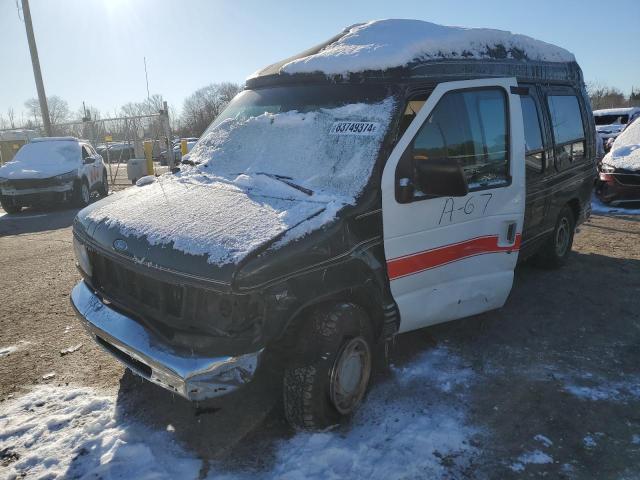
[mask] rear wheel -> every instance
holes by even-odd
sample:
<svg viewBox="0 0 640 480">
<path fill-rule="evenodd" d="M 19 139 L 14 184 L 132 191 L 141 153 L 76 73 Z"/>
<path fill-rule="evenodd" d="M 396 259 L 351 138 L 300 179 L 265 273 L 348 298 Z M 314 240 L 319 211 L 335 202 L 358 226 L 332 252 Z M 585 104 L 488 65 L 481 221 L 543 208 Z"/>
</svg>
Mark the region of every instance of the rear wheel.
<svg viewBox="0 0 640 480">
<path fill-rule="evenodd" d="M 98 191 L 101 197 L 105 197 L 108 196 L 108 192 L 109 188 L 107 172 L 105 169 L 102 176 L 102 181 L 98 189 Z"/>
<path fill-rule="evenodd" d="M 295 357 L 284 370 L 284 406 L 286 419 L 293 427 L 301 429 L 320 429 L 339 422 L 343 418 L 354 412 L 361 402 L 366 392 L 372 369 L 372 335 L 369 320 L 364 310 L 353 304 L 346 303 L 322 308 L 313 312 L 300 333 Z"/>
<path fill-rule="evenodd" d="M 537 263 L 542 266 L 548 268 L 557 268 L 562 266 L 566 263 L 571 251 L 574 236 L 575 226 L 575 220 L 572 210 L 567 206 L 562 208 L 557 219 L 553 233 L 543 246 L 537 256 Z"/>
<path fill-rule="evenodd" d="M 84 179 L 81 181 L 76 183 L 74 190 L 74 202 L 76 206 L 80 207 L 84 207 L 88 205 L 90 201 L 91 192 L 87 181 Z"/>
<path fill-rule="evenodd" d="M 9 214 L 16 214 L 20 212 L 22 207 L 14 202 L 13 198 L 7 197 L 0 197 L 0 204 L 5 211 Z"/>
</svg>

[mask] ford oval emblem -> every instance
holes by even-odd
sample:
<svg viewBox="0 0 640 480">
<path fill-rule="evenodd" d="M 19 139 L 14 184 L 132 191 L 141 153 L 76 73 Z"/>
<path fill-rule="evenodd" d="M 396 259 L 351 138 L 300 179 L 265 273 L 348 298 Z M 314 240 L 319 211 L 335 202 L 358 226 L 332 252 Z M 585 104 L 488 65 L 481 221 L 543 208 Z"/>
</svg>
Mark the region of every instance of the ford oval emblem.
<svg viewBox="0 0 640 480">
<path fill-rule="evenodd" d="M 113 246 L 115 250 L 120 251 L 122 252 L 127 250 L 128 249 L 128 245 L 126 241 L 122 239 L 117 239 L 113 242 Z"/>
</svg>

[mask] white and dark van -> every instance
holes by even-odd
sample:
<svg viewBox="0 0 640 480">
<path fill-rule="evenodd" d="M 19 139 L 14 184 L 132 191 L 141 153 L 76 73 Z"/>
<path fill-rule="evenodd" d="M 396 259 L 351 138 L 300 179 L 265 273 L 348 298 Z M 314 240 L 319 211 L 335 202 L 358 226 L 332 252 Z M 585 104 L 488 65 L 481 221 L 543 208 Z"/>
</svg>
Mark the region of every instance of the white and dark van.
<svg viewBox="0 0 640 480">
<path fill-rule="evenodd" d="M 82 281 L 72 290 L 71 302 L 94 339 L 137 374 L 193 401 L 219 396 L 244 386 L 267 365 L 283 364 L 282 386 L 287 420 L 302 428 L 320 427 L 352 412 L 362 399 L 369 380 L 374 345 L 393 339 L 393 335 L 502 307 L 511 291 L 517 260 L 535 255 L 544 265 L 561 266 L 570 254 L 575 227 L 590 215 L 590 193 L 595 179 L 595 130 L 581 71 L 570 52 L 531 38 L 495 30 L 452 28 L 411 20 L 384 20 L 353 26 L 320 46 L 261 70 L 247 80 L 246 87 L 213 122 L 190 153 L 191 162 L 151 183 L 122 191 L 79 212 L 74 224 L 74 243 Z"/>
</svg>

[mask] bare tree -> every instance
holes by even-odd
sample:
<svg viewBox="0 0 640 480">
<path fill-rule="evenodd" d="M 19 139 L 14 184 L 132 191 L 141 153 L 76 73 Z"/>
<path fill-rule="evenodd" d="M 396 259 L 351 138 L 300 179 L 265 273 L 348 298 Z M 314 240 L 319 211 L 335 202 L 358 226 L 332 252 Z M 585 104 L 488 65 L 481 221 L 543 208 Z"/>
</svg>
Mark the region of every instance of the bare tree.
<svg viewBox="0 0 640 480">
<path fill-rule="evenodd" d="M 211 84 L 197 90 L 184 100 L 184 104 L 181 122 L 186 134 L 200 136 L 208 126 L 219 114 L 236 94 L 240 91 L 241 86 L 227 82 L 217 84 Z"/>
<path fill-rule="evenodd" d="M 63 123 L 69 120 L 70 114 L 70 110 L 67 102 L 61 98 L 55 95 L 47 97 L 47 101 L 49 109 L 50 119 L 52 125 Z M 33 119 L 35 124 L 41 124 L 42 120 L 39 102 L 37 98 L 32 98 L 27 100 L 24 104 L 30 115 Z"/>
<path fill-rule="evenodd" d="M 15 125 L 15 113 L 13 107 L 9 107 L 7 111 L 8 120 L 9 122 L 10 128 L 16 128 Z"/>
<path fill-rule="evenodd" d="M 624 107 L 628 105 L 628 102 L 623 93 L 618 89 L 614 87 L 610 87 L 599 82 L 587 82 L 587 91 L 591 101 L 592 109 L 596 110 L 600 109 L 609 108 Z"/>
</svg>

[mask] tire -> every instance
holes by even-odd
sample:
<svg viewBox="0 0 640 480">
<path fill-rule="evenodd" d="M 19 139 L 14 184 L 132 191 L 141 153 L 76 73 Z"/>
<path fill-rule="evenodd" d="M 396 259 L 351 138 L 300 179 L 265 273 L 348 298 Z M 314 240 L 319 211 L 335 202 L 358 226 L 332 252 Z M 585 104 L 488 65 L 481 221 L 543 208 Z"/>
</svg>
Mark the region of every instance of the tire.
<svg viewBox="0 0 640 480">
<path fill-rule="evenodd" d="M 105 169 L 103 172 L 101 185 L 99 186 L 98 191 L 98 192 L 101 197 L 105 197 L 108 196 L 109 186 L 107 172 Z"/>
<path fill-rule="evenodd" d="M 74 199 L 74 203 L 76 206 L 81 208 L 86 206 L 90 203 L 90 199 L 91 191 L 88 183 L 86 179 L 82 179 L 82 181 L 76 183 L 73 194 Z"/>
<path fill-rule="evenodd" d="M 322 429 L 335 424 L 352 413 L 358 407 L 365 395 L 371 373 L 372 363 L 372 334 L 369 320 L 364 310 L 353 304 L 345 303 L 321 308 L 313 312 L 298 334 L 298 340 L 293 359 L 285 368 L 283 382 L 283 395 L 285 416 L 290 425 L 297 429 L 311 430 Z"/>
<path fill-rule="evenodd" d="M 536 263 L 545 268 L 558 268 L 566 264 L 571 251 L 575 229 L 575 221 L 573 212 L 566 204 L 559 213 L 553 233 L 544 244 L 536 257 Z"/>
<path fill-rule="evenodd" d="M 20 205 L 15 204 L 13 200 L 10 198 L 4 197 L 0 197 L 0 204 L 7 214 L 16 214 L 20 212 L 22 208 Z"/>
</svg>

